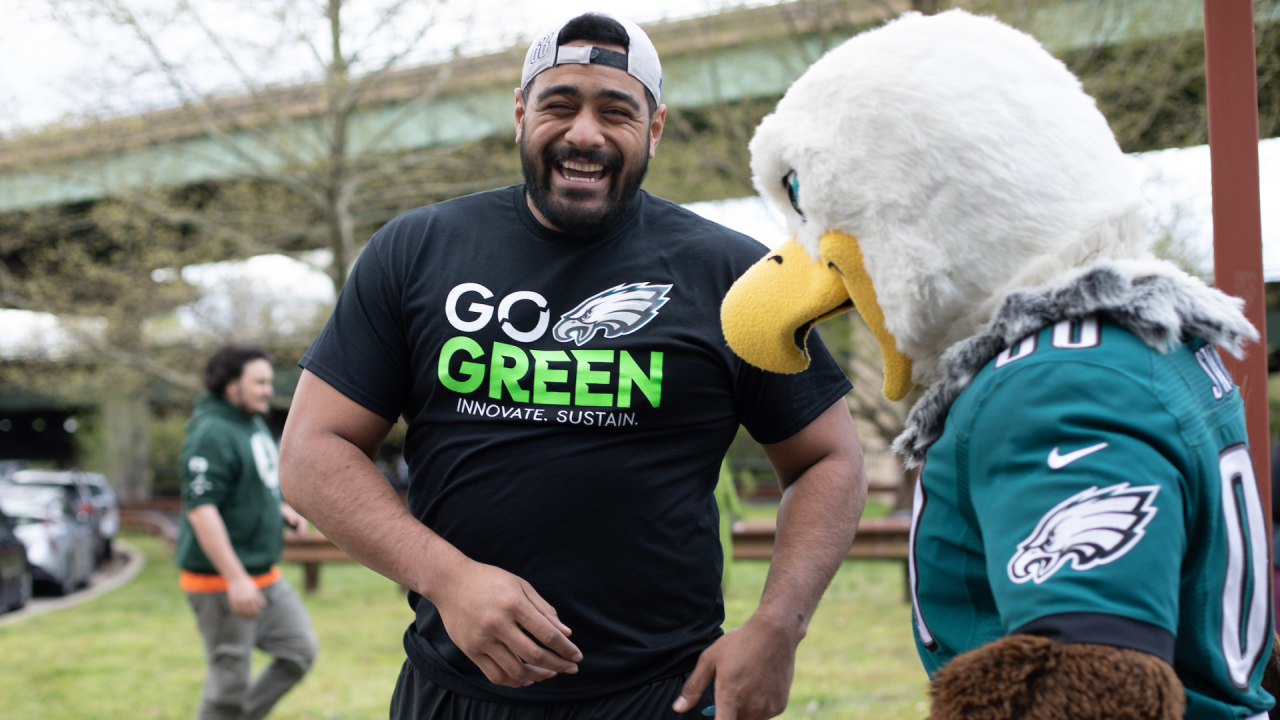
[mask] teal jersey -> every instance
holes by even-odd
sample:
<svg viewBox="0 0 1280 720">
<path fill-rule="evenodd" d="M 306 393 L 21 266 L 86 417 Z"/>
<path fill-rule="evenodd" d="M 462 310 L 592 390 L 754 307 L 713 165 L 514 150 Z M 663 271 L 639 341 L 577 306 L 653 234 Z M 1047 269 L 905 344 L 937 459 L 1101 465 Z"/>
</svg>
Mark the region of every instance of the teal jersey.
<svg viewBox="0 0 1280 720">
<path fill-rule="evenodd" d="M 1161 355 L 1120 326 L 1089 318 L 1052 324 L 1016 344 L 985 365 L 950 408 L 942 435 L 928 450 L 916 492 L 909 567 L 918 651 L 931 677 L 954 656 L 1010 634 L 1036 634 L 1063 642 L 1098 643 L 1146 651 L 1170 662 L 1187 690 L 1187 718 L 1250 718 L 1266 711 L 1274 700 L 1259 687 L 1272 636 L 1268 548 L 1239 393 L 1213 347 L 1194 340 Z"/>
</svg>

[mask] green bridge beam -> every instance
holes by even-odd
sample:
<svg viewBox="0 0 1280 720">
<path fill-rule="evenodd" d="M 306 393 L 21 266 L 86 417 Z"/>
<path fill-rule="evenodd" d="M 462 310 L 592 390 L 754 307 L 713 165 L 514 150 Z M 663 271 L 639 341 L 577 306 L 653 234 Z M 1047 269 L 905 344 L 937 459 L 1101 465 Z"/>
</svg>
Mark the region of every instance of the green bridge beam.
<svg viewBox="0 0 1280 720">
<path fill-rule="evenodd" d="M 281 129 L 267 135 L 244 133 L 229 138 L 255 158 L 256 167 L 237 156 L 225 143 L 197 133 L 175 140 L 122 148 L 106 153 L 23 166 L 16 153 L 0 143 L 0 169 L 0 212 L 91 200 L 116 193 L 249 176 L 285 165 L 287 155 L 270 146 L 285 146 L 294 160 L 316 160 L 323 146 L 318 122 L 298 120 L 288 137 Z M 811 26 L 799 36 L 784 23 L 769 20 L 790 9 L 783 6 L 742 10 L 711 17 L 663 23 L 648 27 L 664 59 L 664 100 L 670 107 L 693 108 L 742 99 L 779 96 L 823 52 L 819 36 Z M 1015 11 L 1005 20 L 1029 32 L 1056 53 L 1088 46 L 1113 44 L 1195 30 L 1203 27 L 1201 0 L 1133 0 L 1124 4 L 1102 0 L 1058 0 Z M 512 130 L 512 91 L 524 49 L 512 49 L 476 62 L 500 69 L 474 88 L 456 88 L 415 108 L 369 152 L 390 154 L 469 142 Z M 352 146 L 359 148 L 379 134 L 411 101 L 401 99 L 360 109 L 352 121 Z M 842 0 L 844 30 L 828 34 L 826 42 L 832 46 L 859 29 L 882 20 L 883 7 L 863 0 Z M 893 0 L 894 10 L 910 7 L 906 0 Z M 146 128 L 148 115 L 133 119 L 138 126 Z M 45 139 L 45 146 L 58 144 L 56 135 Z"/>
</svg>

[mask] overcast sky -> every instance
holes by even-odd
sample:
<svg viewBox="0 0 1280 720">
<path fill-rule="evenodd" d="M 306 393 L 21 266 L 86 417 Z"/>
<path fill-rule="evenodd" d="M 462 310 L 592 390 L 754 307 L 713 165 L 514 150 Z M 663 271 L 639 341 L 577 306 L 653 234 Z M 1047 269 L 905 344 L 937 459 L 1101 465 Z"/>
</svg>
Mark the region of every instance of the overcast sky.
<svg viewBox="0 0 1280 720">
<path fill-rule="evenodd" d="M 119 80 L 124 69 L 107 57 L 134 44 L 105 23 L 91 23 L 77 13 L 70 30 L 66 21 L 55 21 L 49 7 L 74 3 L 78 0 L 0 0 L 0 45 L 6 54 L 0 65 L 0 132 L 18 127 L 36 127 L 117 99 L 101 97 L 104 79 Z M 463 42 L 469 54 L 501 49 L 537 33 L 555 19 L 594 9 L 619 13 L 642 23 L 709 14 L 729 6 L 774 4 L 777 0 L 555 0 L 469 0 L 444 3 L 437 31 L 422 42 L 414 57 L 421 61 Z M 212 25 L 231 29 L 231 34 L 249 37 L 254 25 L 236 6 L 249 0 L 194 0 Z M 307 57 L 297 57 L 273 64 L 272 71 L 285 78 L 313 65 Z M 172 45 L 182 52 L 208 45 L 195 36 L 173 33 Z M 354 0 L 349 9 L 351 19 L 360 20 L 365 9 L 385 4 L 385 0 Z M 131 6 L 169 8 L 176 6 L 175 0 L 128 0 Z M 323 5 L 323 0 L 295 0 L 294 6 Z M 259 0 L 258 6 L 269 6 L 289 0 Z M 439 4 L 430 0 L 421 0 L 423 9 Z"/>
</svg>

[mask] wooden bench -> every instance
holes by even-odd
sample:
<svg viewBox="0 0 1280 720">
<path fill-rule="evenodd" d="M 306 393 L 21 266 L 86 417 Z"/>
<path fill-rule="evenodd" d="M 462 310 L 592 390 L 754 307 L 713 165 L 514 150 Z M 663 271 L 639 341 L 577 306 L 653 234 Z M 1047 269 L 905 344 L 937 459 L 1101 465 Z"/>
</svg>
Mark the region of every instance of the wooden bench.
<svg viewBox="0 0 1280 720">
<path fill-rule="evenodd" d="M 876 518 L 862 521 L 847 556 L 852 559 L 882 559 L 904 561 L 908 559 L 910 521 L 905 518 Z M 768 559 L 772 557 L 776 531 L 775 523 L 771 521 L 740 521 L 733 524 L 733 559 Z"/>
<path fill-rule="evenodd" d="M 128 528 L 141 531 L 163 538 L 171 551 L 175 546 L 178 535 L 177 525 L 169 514 L 158 510 L 123 507 L 120 510 L 120 528 Z"/>
<path fill-rule="evenodd" d="M 346 553 L 317 531 L 313 530 L 303 537 L 286 537 L 281 561 L 301 563 L 304 569 L 304 587 L 307 592 L 313 592 L 318 588 L 321 562 L 349 562 L 353 560 Z M 170 514 L 157 509 L 142 509 L 131 504 L 120 511 L 120 527 L 142 531 L 163 538 L 172 553 L 178 537 L 178 529 Z"/>
<path fill-rule="evenodd" d="M 303 536 L 290 536 L 286 537 L 282 553 L 282 561 L 300 563 L 304 570 L 304 590 L 309 593 L 314 592 L 319 588 L 321 565 L 327 562 L 349 562 L 354 561 L 347 553 L 313 528 Z"/>
<path fill-rule="evenodd" d="M 880 559 L 907 562 L 911 521 L 905 518 L 877 518 L 865 520 L 860 524 L 854 542 L 847 555 L 850 559 Z M 321 564 L 328 562 L 349 562 L 353 560 L 343 550 L 317 531 L 313 530 L 304 536 L 286 538 L 282 557 L 282 561 L 301 563 L 304 569 L 304 591 L 313 592 L 319 587 Z M 733 524 L 733 559 L 768 559 L 772 557 L 776 531 L 774 521 L 741 521 Z"/>
<path fill-rule="evenodd" d="M 852 559 L 873 559 L 903 562 L 904 597 L 910 601 L 909 576 L 906 565 L 909 558 L 910 520 L 906 518 L 884 517 L 863 520 L 859 525 L 854 541 L 845 557 Z M 733 524 L 733 559 L 768 559 L 772 557 L 776 531 L 775 523 L 771 521 L 738 522 Z"/>
</svg>

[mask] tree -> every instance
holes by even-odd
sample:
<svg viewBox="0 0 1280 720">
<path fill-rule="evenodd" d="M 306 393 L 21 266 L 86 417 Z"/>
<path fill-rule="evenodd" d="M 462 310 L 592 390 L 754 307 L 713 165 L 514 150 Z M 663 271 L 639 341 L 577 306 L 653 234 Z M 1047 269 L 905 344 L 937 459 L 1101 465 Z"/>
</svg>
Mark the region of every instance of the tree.
<svg viewBox="0 0 1280 720">
<path fill-rule="evenodd" d="M 122 77 L 101 79 L 103 96 L 126 99 L 105 101 L 73 133 L 89 155 L 142 140 L 170 150 L 184 162 L 222 165 L 227 177 L 199 211 L 117 186 L 106 188 L 111 195 L 142 210 L 232 242 L 240 256 L 325 249 L 333 254 L 327 271 L 340 290 L 362 243 L 357 231 L 422 202 L 405 196 L 404 176 L 421 176 L 425 165 L 448 164 L 445 150 L 388 151 L 389 144 L 448 83 L 458 62 L 448 60 L 466 41 L 466 17 L 444 15 L 445 1 L 373 0 L 357 3 L 346 0 L 267 0 L 253 3 L 217 0 L 152 3 L 142 0 L 49 0 L 53 14 L 85 42 L 102 48 L 104 66 L 123 68 Z M 444 62 L 405 69 L 406 60 L 424 60 L 423 46 L 434 46 Z M 435 33 L 463 31 L 451 45 L 434 42 Z M 136 115 L 139 104 L 171 107 Z"/>
<path fill-rule="evenodd" d="M 74 348 L 58 352 L 45 363 L 24 363 L 0 368 L 0 382 L 82 403 L 87 396 L 101 401 L 104 427 L 111 428 L 103 458 L 122 498 L 129 499 L 148 496 L 147 433 L 149 416 L 148 381 L 152 376 L 191 392 L 199 383 L 149 346 L 144 335 L 144 322 L 199 297 L 197 289 L 177 277 L 167 284 L 153 281 L 154 270 L 210 259 L 222 253 L 221 245 L 187 229 L 134 213 L 131 207 L 110 201 L 6 215 L 0 223 L 0 257 L 5 258 L 5 292 L 19 299 L 23 306 L 81 320 L 63 324 L 74 340 Z"/>
<path fill-rule="evenodd" d="M 1070 47 L 1057 48 L 1054 53 L 1080 78 L 1087 93 L 1095 98 L 1125 153 L 1207 144 L 1204 30 L 1179 19 L 1186 17 L 1162 4 L 1130 0 L 1098 0 L 1072 15 L 1050 15 L 1069 4 L 1053 0 L 966 0 L 954 3 L 976 12 L 995 15 L 1014 26 L 1033 32 L 1048 30 L 1070 40 Z M 1260 137 L 1274 137 L 1280 130 L 1280 24 L 1280 0 L 1255 0 Z M 1061 28 L 1046 28 L 1043 17 L 1073 18 L 1075 24 L 1064 35 Z"/>
<path fill-rule="evenodd" d="M 98 186 L 103 199 L 0 216 L 0 306 L 58 314 L 79 341 L 77 349 L 44 366 L 25 364 L 0 371 L 0 381 L 97 398 L 106 419 L 108 470 L 125 498 L 148 495 L 147 443 L 150 396 L 158 382 L 190 395 L 200 392 L 199 369 L 204 351 L 187 337 L 174 344 L 157 335 L 157 321 L 201 296 L 179 271 L 190 264 L 273 253 L 302 257 L 317 249 L 329 251 L 328 275 L 339 290 L 368 230 L 404 210 L 430 201 L 511 181 L 512 163 L 466 162 L 473 149 L 427 148 L 391 154 L 387 140 L 405 128 L 450 79 L 460 41 L 438 47 L 443 63 L 406 69 L 407 60 L 427 60 L 420 49 L 434 30 L 465 31 L 465 17 L 442 15 L 443 2 L 388 0 L 356 4 L 344 0 L 156 3 L 145 0 L 48 0 L 51 13 L 100 55 L 99 67 L 121 69 L 116 75 L 87 72 L 98 99 L 80 118 L 5 139 L 1 163 L 11 170 L 35 170 Z M 148 146 L 171 162 L 220 166 L 213 179 L 179 187 L 113 184 L 80 172 L 77 160 Z M 209 327 L 210 343 L 236 332 L 240 339 L 275 341 L 271 326 L 239 323 L 233 328 Z M 233 307 L 260 306 L 263 301 L 248 291 L 228 294 Z"/>
</svg>

